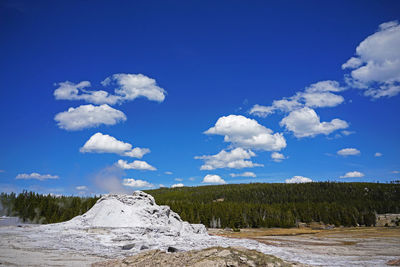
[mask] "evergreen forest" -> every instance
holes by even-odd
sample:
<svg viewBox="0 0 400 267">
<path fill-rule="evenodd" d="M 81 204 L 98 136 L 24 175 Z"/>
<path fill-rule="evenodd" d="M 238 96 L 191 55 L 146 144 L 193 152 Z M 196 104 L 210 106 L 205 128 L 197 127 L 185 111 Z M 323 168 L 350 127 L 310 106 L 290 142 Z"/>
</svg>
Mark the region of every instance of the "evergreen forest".
<svg viewBox="0 0 400 267">
<path fill-rule="evenodd" d="M 293 227 L 299 222 L 321 222 L 338 226 L 355 226 L 359 225 L 372 226 L 376 224 L 376 214 L 389 213 L 400 213 L 400 184 L 396 183 L 385 184 L 377 183 L 347 183 L 325 182 L 312 182 L 314 183 L 292 184 L 268 183 L 234 184 L 196 187 L 164 188 L 146 191 L 155 197 L 156 202 L 160 205 L 168 205 L 173 210 L 180 214 L 181 218 L 192 223 L 201 223 L 209 227 L 253 228 L 262 227 Z"/>
<path fill-rule="evenodd" d="M 321 222 L 338 226 L 355 226 L 359 225 L 374 226 L 376 222 L 376 214 L 389 213 L 400 213 L 400 184 L 396 183 L 385 184 L 379 183 L 347 183 L 325 182 L 312 182 L 314 183 L 295 184 L 263 183 L 218 185 L 208 186 L 170 188 L 163 188 L 144 191 L 154 196 L 158 205 L 167 205 L 180 215 L 182 219 L 194 223 L 202 223 L 208 227 L 221 228 L 229 227 L 234 229 L 239 228 L 278 227 L 293 227 L 299 222 Z M 42 223 L 53 223 L 65 221 L 84 213 L 94 205 L 99 197 L 56 196 L 40 194 L 24 191 L 19 194 L 11 193 L 0 193 L 1 208 L 1 215 L 18 216 L 25 222 Z"/>
<path fill-rule="evenodd" d="M 0 215 L 11 216 L 16 216 L 22 219 L 23 222 L 36 223 L 40 223 L 44 224 L 61 222 L 69 220 L 76 216 L 84 213 L 88 210 L 95 204 L 99 197 L 57 196 L 49 195 L 44 195 L 32 192 L 23 191 L 23 192 L 17 195 L 14 193 L 7 194 L 3 193 L 0 194 L 0 203 L 2 208 Z"/>
</svg>

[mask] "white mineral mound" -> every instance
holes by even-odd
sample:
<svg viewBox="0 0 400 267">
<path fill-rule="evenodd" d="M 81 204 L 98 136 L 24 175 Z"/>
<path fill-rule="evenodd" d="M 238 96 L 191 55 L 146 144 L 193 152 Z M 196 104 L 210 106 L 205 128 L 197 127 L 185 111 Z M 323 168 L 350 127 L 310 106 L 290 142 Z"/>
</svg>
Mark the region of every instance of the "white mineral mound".
<svg viewBox="0 0 400 267">
<path fill-rule="evenodd" d="M 182 221 L 180 217 L 167 206 L 160 206 L 156 204 L 152 196 L 137 190 L 131 195 L 104 195 L 89 211 L 66 222 L 53 224 L 41 225 L 28 224 L 21 227 L 12 226 L 0 227 L 0 266 L 2 261 L 15 263 L 15 265 L 33 265 L 44 266 L 57 264 L 71 266 L 83 266 L 82 262 L 75 261 L 71 258 L 58 259 L 67 255 L 87 255 L 113 258 L 132 255 L 145 250 L 178 251 L 196 250 L 216 246 L 224 247 L 233 246 L 241 246 L 277 256 L 290 261 L 300 261 L 308 264 L 325 266 L 327 262 L 335 262 L 335 266 L 352 266 L 356 265 L 369 266 L 383 265 L 390 258 L 386 256 L 373 264 L 369 261 L 356 264 L 348 261 L 348 257 L 339 258 L 339 254 L 311 255 L 307 247 L 297 246 L 284 247 L 267 245 L 254 240 L 234 239 L 208 235 L 204 225 L 197 225 Z"/>
<path fill-rule="evenodd" d="M 201 224 L 190 224 L 182 220 L 179 215 L 171 210 L 169 206 L 161 206 L 156 204 L 152 196 L 141 191 L 136 191 L 131 195 L 121 194 L 117 195 L 113 194 L 105 195 L 99 199 L 93 207 L 83 215 L 75 217 L 71 220 L 65 223 L 72 226 L 77 226 L 93 228 L 93 227 L 116 228 L 124 227 L 146 229 L 147 231 L 168 232 L 177 235 L 207 234 L 205 226 Z"/>
</svg>

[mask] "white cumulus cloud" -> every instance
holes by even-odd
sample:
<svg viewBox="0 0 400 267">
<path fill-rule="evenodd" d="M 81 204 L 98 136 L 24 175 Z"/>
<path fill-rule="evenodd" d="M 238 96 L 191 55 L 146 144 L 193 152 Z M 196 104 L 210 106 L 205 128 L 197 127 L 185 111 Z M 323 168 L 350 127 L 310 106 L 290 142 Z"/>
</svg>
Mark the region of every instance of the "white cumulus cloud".
<svg viewBox="0 0 400 267">
<path fill-rule="evenodd" d="M 231 173 L 230 176 L 233 177 L 256 177 L 256 174 L 253 172 L 244 172 L 242 173 Z"/>
<path fill-rule="evenodd" d="M 139 97 L 144 97 L 150 100 L 160 102 L 164 101 L 166 92 L 165 90 L 157 85 L 156 80 L 141 74 L 115 74 L 107 78 L 101 83 L 105 86 L 116 86 L 115 93 L 121 97 L 123 101 L 128 100 L 133 100 Z"/>
<path fill-rule="evenodd" d="M 211 155 L 196 156 L 195 159 L 200 159 L 204 160 L 204 164 L 199 168 L 202 170 L 212 170 L 220 168 L 232 168 L 236 169 L 257 167 L 260 166 L 264 166 L 261 164 L 254 163 L 248 159 L 255 156 L 255 153 L 250 150 L 246 150 L 242 148 L 235 148 L 234 150 L 228 151 L 223 150 L 218 153 L 219 154 Z"/>
<path fill-rule="evenodd" d="M 273 133 L 273 131 L 261 125 L 255 120 L 239 115 L 231 115 L 220 117 L 216 122 L 215 126 L 205 131 L 205 134 L 212 134 L 224 136 L 224 141 L 228 142 L 237 147 L 270 151 L 278 151 L 286 147 L 286 141 L 281 133 Z"/>
<path fill-rule="evenodd" d="M 337 152 L 338 155 L 344 156 L 359 155 L 361 153 L 358 149 L 354 148 L 346 148 L 342 149 L 338 151 Z"/>
<path fill-rule="evenodd" d="M 381 157 L 384 155 L 382 153 L 378 152 L 377 152 L 373 155 L 376 157 Z"/>
<path fill-rule="evenodd" d="M 136 188 L 149 188 L 154 187 L 154 185 L 146 181 L 137 179 L 138 180 L 136 180 L 132 178 L 125 178 L 124 180 L 123 178 L 123 183 L 121 183 L 125 186 Z"/>
<path fill-rule="evenodd" d="M 347 83 L 351 86 L 365 90 L 364 94 L 373 98 L 390 97 L 400 94 L 400 24 L 396 21 L 390 21 L 380 25 L 378 31 L 369 36 L 358 45 L 356 49 L 356 55 L 342 65 L 342 69 L 350 69 L 351 71 L 346 77 Z"/>
<path fill-rule="evenodd" d="M 98 132 L 90 137 L 90 139 L 85 143 L 83 147 L 79 148 L 81 153 L 114 153 L 123 156 L 142 158 L 146 154 L 151 152 L 148 148 L 138 148 L 140 147 L 132 148 L 131 144 L 120 141 L 113 137 L 109 135 Z"/>
<path fill-rule="evenodd" d="M 122 121 L 126 121 L 126 117 L 124 113 L 105 104 L 98 106 L 90 105 L 82 105 L 76 108 L 71 107 L 66 111 L 56 114 L 55 118 L 54 118 L 57 123 L 59 128 L 72 131 L 85 129 L 88 128 L 96 127 L 102 124 L 107 125 L 114 125 Z"/>
<path fill-rule="evenodd" d="M 272 104 L 272 109 L 273 107 L 274 111 L 278 110 L 284 112 L 289 112 L 296 109 L 300 108 L 304 105 L 299 102 L 299 100 L 298 95 L 297 95 L 290 97 L 286 97 L 282 99 L 278 100 L 274 100 Z"/>
<path fill-rule="evenodd" d="M 305 106 L 314 108 L 323 107 L 334 107 L 344 102 L 344 98 L 342 96 L 338 95 L 328 92 L 306 92 L 301 94 L 301 96 L 304 100 L 305 102 Z"/>
<path fill-rule="evenodd" d="M 147 170 L 154 171 L 157 169 L 146 162 L 144 161 L 142 161 L 136 160 L 130 163 L 124 160 L 118 160 L 117 164 L 116 165 L 121 168 L 124 169 L 128 169 L 143 170 Z"/>
<path fill-rule="evenodd" d="M 224 180 L 218 175 L 207 174 L 203 179 L 202 183 L 219 184 L 226 184 L 225 180 Z"/>
<path fill-rule="evenodd" d="M 339 177 L 342 178 L 359 178 L 364 176 L 364 174 L 360 172 L 356 171 L 351 171 L 353 172 L 348 172 L 344 175 Z"/>
<path fill-rule="evenodd" d="M 292 178 L 288 179 L 285 180 L 285 183 L 304 183 L 313 182 L 312 179 L 306 177 L 300 176 L 293 176 Z"/>
<path fill-rule="evenodd" d="M 344 129 L 348 127 L 348 122 L 338 119 L 334 119 L 329 122 L 321 122 L 320 118 L 314 110 L 307 107 L 305 107 L 291 112 L 290 111 L 289 115 L 283 118 L 280 123 L 281 126 L 285 126 L 287 130 L 291 131 L 295 136 L 299 138 L 306 137 L 313 137 L 320 134 L 328 135 L 334 131 L 340 129 Z"/>
<path fill-rule="evenodd" d="M 123 102 L 133 100 L 139 97 L 143 97 L 153 101 L 161 102 L 165 100 L 166 91 L 157 85 L 157 81 L 142 74 L 115 74 L 105 79 L 101 84 L 104 86 L 114 87 L 114 94 L 111 94 L 103 90 L 87 90 L 92 84 L 88 81 L 83 81 L 78 83 L 74 83 L 67 81 L 56 84 L 58 87 L 54 92 L 55 98 L 59 100 L 83 100 L 89 103 L 98 104 L 107 104 L 112 105 Z"/>
<path fill-rule="evenodd" d="M 344 102 L 344 98 L 341 96 L 333 93 L 341 92 L 346 89 L 340 85 L 337 81 L 327 80 L 325 81 L 320 81 L 309 86 L 304 89 L 306 90 L 297 92 L 295 95 L 278 100 L 274 100 L 271 106 L 264 106 L 256 104 L 252 108 L 249 112 L 250 114 L 261 117 L 265 117 L 275 112 L 276 111 L 289 112 L 306 107 L 316 108 L 329 107 L 334 107 Z"/>
<path fill-rule="evenodd" d="M 311 86 L 306 87 L 305 91 L 308 92 L 340 92 L 346 90 L 346 88 L 342 86 L 336 81 L 330 80 L 326 80 L 324 81 L 320 81 L 310 85 Z"/>
<path fill-rule="evenodd" d="M 41 174 L 33 172 L 34 173 L 26 174 L 27 173 L 18 174 L 16 177 L 16 179 L 35 179 L 41 181 L 47 180 L 50 179 L 59 179 L 59 176 L 55 175 L 45 174 Z"/>
<path fill-rule="evenodd" d="M 98 104 L 108 104 L 113 105 L 118 101 L 118 97 L 114 95 L 111 95 L 107 92 L 102 90 L 96 91 L 91 91 L 84 89 L 91 86 L 91 83 L 88 81 L 83 81 L 78 83 L 74 83 L 68 81 L 57 83 L 58 87 L 54 92 L 54 95 L 57 100 L 83 100 L 89 103 Z"/>
</svg>

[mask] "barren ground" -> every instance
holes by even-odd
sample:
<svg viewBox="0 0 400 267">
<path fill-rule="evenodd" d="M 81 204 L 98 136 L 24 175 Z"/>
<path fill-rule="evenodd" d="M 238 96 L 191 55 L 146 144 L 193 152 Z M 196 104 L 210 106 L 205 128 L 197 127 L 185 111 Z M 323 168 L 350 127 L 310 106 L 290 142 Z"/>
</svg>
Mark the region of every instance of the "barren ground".
<svg viewBox="0 0 400 267">
<path fill-rule="evenodd" d="M 355 227 L 353 228 L 338 228 L 327 230 L 315 230 L 308 228 L 292 228 L 288 229 L 278 228 L 256 229 L 243 229 L 239 232 L 235 232 L 218 229 L 210 229 L 208 233 L 216 235 L 233 238 L 246 238 L 256 240 L 265 244 L 284 248 L 295 253 L 299 253 L 304 255 L 311 254 L 313 258 L 342 259 L 346 259 L 356 265 L 373 266 L 382 266 L 385 259 L 389 259 L 396 260 L 400 259 L 400 228 L 376 227 Z M 326 262 L 326 265 L 336 265 L 335 262 Z"/>
<path fill-rule="evenodd" d="M 209 229 L 209 234 L 233 238 L 235 239 L 221 239 L 214 237 L 200 239 L 192 244 L 187 244 L 185 240 L 163 238 L 158 241 L 178 248 L 191 246 L 200 249 L 220 244 L 224 247 L 231 246 L 240 246 L 261 251 L 292 262 L 299 262 L 315 266 L 386 266 L 386 262 L 400 260 L 400 228 L 376 227 L 361 227 L 359 228 L 339 228 L 328 230 L 315 230 L 308 228 L 300 229 L 296 228 L 288 229 L 277 228 L 263 229 L 242 229 L 240 233 L 218 229 Z M 0 265 L 9 266 L 87 266 L 94 262 L 100 262 L 105 260 L 126 257 L 138 253 L 130 250 L 121 250 L 121 244 L 137 241 L 137 236 L 132 229 L 95 229 L 83 230 L 77 229 L 61 230 L 62 228 L 46 226 L 31 226 L 27 225 L 22 227 L 4 226 L 0 228 Z"/>
</svg>

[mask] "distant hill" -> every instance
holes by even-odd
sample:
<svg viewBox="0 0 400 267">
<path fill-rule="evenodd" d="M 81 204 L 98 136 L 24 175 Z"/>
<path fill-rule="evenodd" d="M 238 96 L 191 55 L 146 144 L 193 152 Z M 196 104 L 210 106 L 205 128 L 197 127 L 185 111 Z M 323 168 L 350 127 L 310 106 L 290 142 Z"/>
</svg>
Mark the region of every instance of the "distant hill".
<svg viewBox="0 0 400 267">
<path fill-rule="evenodd" d="M 362 183 L 351 183 L 315 182 L 313 183 L 294 184 L 264 183 L 241 184 L 172 188 L 163 188 L 145 191 L 154 196 L 158 204 L 168 205 L 185 220 L 194 223 L 202 223 L 209 227 L 229 227 L 233 228 L 256 227 L 293 227 L 299 222 L 321 221 L 327 224 L 350 226 L 363 225 L 370 226 L 376 224 L 376 213 L 400 213 L 400 184 Z"/>
</svg>

